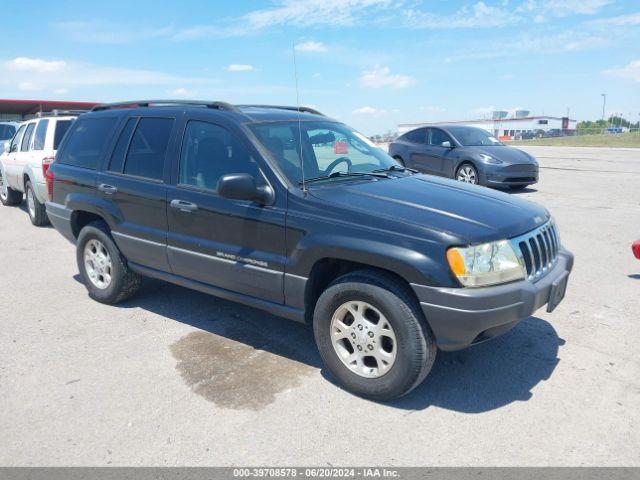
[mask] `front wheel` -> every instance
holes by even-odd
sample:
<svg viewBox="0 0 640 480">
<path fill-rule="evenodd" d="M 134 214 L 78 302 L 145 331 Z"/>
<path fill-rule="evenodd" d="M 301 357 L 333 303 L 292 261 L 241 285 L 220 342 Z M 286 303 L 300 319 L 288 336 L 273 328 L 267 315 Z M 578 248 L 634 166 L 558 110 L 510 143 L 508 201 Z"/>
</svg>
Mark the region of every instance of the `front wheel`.
<svg viewBox="0 0 640 480">
<path fill-rule="evenodd" d="M 478 184 L 479 180 L 478 179 L 478 173 L 476 169 L 472 164 L 468 163 L 463 163 L 458 169 L 456 173 L 456 179 L 461 182 L 473 184 Z"/>
<path fill-rule="evenodd" d="M 422 382 L 429 372 L 435 359 L 437 349 L 434 337 L 415 301 L 398 279 L 386 274 L 372 271 L 358 271 L 339 278 L 324 291 L 318 300 L 314 314 L 314 336 L 325 365 L 335 378 L 348 390 L 358 395 L 375 400 L 390 400 L 405 395 Z"/>
<path fill-rule="evenodd" d="M 35 194 L 32 183 L 28 181 L 25 188 L 26 192 L 28 214 L 32 224 L 35 226 L 42 226 L 48 224 L 48 219 L 45 205 L 39 202 Z"/>
<path fill-rule="evenodd" d="M 139 275 L 129 269 L 124 258 L 112 238 L 108 228 L 104 222 L 96 221 L 89 224 L 82 229 L 77 239 L 77 261 L 81 277 L 92 299 L 107 304 L 116 304 L 134 295 L 139 288 L 141 279 Z"/>
<path fill-rule="evenodd" d="M 0 171 L 0 202 L 5 206 L 14 206 L 19 205 L 22 201 L 23 197 L 22 193 L 11 188 L 7 184 L 3 174 Z"/>
</svg>

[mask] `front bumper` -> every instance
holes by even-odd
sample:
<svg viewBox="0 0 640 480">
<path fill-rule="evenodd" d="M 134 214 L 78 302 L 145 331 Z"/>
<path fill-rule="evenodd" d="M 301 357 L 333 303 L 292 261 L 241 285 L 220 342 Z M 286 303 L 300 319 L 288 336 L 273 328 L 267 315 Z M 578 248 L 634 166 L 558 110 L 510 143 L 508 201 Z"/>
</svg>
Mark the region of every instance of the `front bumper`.
<svg viewBox="0 0 640 480">
<path fill-rule="evenodd" d="M 539 172 L 539 166 L 532 164 L 516 164 L 507 166 L 493 165 L 485 167 L 484 178 L 485 184 L 491 186 L 530 185 L 538 182 Z"/>
<path fill-rule="evenodd" d="M 552 270 L 535 283 L 526 280 L 495 286 L 479 288 L 443 288 L 412 284 L 426 318 L 435 336 L 439 348 L 443 350 L 457 350 L 495 337 L 508 331 L 520 321 L 527 318 L 537 310 L 549 302 L 552 286 L 572 271 L 574 256 L 566 250 L 562 249 L 558 255 L 558 260 Z"/>
</svg>

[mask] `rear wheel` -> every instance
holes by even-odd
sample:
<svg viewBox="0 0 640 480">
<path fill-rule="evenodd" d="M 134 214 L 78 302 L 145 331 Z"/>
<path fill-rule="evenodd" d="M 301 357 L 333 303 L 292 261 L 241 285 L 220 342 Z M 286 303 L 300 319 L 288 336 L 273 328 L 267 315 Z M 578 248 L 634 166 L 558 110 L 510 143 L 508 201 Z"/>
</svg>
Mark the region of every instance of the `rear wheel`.
<svg viewBox="0 0 640 480">
<path fill-rule="evenodd" d="M 36 196 L 32 185 L 29 180 L 26 184 L 26 192 L 27 206 L 29 217 L 33 225 L 38 226 L 42 226 L 48 224 L 48 218 L 46 213 L 46 209 L 45 205 L 39 202 Z"/>
<path fill-rule="evenodd" d="M 463 163 L 458 169 L 456 173 L 456 179 L 461 182 L 473 184 L 478 184 L 479 180 L 478 177 L 478 173 L 475 167 L 470 163 Z"/>
<path fill-rule="evenodd" d="M 81 276 L 91 298 L 102 303 L 111 304 L 116 304 L 134 295 L 139 288 L 141 279 L 139 275 L 131 271 L 111 236 L 107 225 L 100 220 L 89 224 L 82 229 L 78 237 L 77 246 L 77 262 Z"/>
<path fill-rule="evenodd" d="M 314 335 L 321 355 L 327 368 L 347 390 L 361 396 L 377 400 L 390 400 L 406 394 L 422 382 L 429 372 L 435 359 L 437 349 L 433 334 L 425 321 L 417 303 L 398 280 L 391 276 L 373 271 L 358 271 L 339 278 L 324 291 L 317 302 L 314 314 Z"/>
<path fill-rule="evenodd" d="M 22 201 L 23 197 L 22 193 L 13 189 L 8 186 L 1 171 L 0 173 L 0 201 L 3 205 L 8 206 L 14 206 L 19 205 Z"/>
</svg>

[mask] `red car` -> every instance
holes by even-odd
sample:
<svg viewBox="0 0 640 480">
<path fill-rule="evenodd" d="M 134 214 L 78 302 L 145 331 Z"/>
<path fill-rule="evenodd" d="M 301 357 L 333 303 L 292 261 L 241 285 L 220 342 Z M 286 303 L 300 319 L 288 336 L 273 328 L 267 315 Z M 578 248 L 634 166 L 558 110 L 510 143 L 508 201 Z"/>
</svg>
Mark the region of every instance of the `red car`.
<svg viewBox="0 0 640 480">
<path fill-rule="evenodd" d="M 632 250 L 636 258 L 640 259 L 640 239 L 632 244 Z"/>
</svg>

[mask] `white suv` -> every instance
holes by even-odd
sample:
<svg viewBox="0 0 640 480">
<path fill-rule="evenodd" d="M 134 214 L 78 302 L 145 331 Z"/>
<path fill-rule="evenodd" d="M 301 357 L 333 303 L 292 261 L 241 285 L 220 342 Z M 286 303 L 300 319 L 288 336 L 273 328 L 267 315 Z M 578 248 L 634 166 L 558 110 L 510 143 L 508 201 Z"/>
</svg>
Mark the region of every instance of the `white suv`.
<svg viewBox="0 0 640 480">
<path fill-rule="evenodd" d="M 65 133 L 76 117 L 75 115 L 58 116 L 57 112 L 23 122 L 20 126 L 10 142 L 5 142 L 4 148 L 5 152 L 0 157 L 0 200 L 3 205 L 20 205 L 26 192 L 28 212 L 31 222 L 38 227 L 49 222 L 46 214 L 45 203 L 48 197 L 45 175 L 49 165 L 53 160 L 59 144 Z"/>
</svg>

